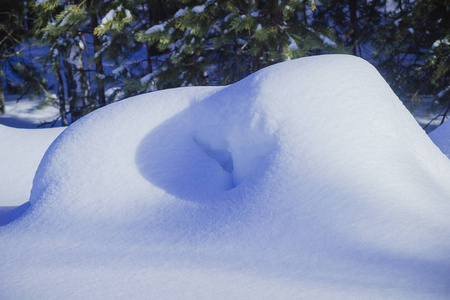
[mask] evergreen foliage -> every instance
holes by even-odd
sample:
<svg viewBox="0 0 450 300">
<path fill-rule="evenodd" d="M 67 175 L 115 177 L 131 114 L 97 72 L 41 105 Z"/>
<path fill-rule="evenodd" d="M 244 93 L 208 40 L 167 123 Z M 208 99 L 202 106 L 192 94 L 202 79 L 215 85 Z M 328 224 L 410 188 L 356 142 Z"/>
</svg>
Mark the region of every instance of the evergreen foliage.
<svg viewBox="0 0 450 300">
<path fill-rule="evenodd" d="M 353 55 L 362 56 L 368 56 L 366 46 L 371 43 L 382 22 L 387 1 L 381 0 L 366 1 L 348 0 L 322 0 L 322 5 L 318 7 L 318 12 L 313 24 L 317 27 L 317 24 L 332 26 L 341 43 L 347 47 Z"/>
<path fill-rule="evenodd" d="M 137 39 L 148 42 L 162 52 L 168 54 L 161 62 L 157 73 L 152 76 L 153 82 L 159 88 L 192 85 L 228 84 L 238 80 L 266 66 L 285 60 L 318 53 L 341 52 L 345 51 L 329 38 L 330 31 L 325 28 L 311 28 L 303 16 L 305 14 L 313 14 L 311 6 L 305 2 L 292 0 L 268 1 L 216 1 L 211 0 L 202 2 L 194 1 L 181 1 L 180 8 L 169 18 L 143 31 L 138 32 Z"/>
<path fill-rule="evenodd" d="M 61 116 L 64 123 L 68 123 L 65 115 L 66 110 L 73 122 L 95 109 L 111 102 L 117 98 L 118 91 L 106 94 L 105 86 L 112 85 L 119 80 L 126 81 L 123 77 L 132 74 L 124 68 L 122 72 L 109 71 L 106 75 L 103 64 L 103 60 L 112 61 L 116 67 L 122 67 L 124 57 L 128 57 L 130 53 L 137 52 L 138 48 L 128 26 L 134 19 L 133 15 L 128 8 L 134 5 L 134 1 L 120 1 L 108 2 L 89 0 L 80 1 L 64 0 L 48 0 L 36 6 L 37 10 L 43 15 L 41 27 L 37 33 L 43 45 L 50 45 L 50 50 L 44 60 L 44 65 L 51 64 L 50 70 L 57 76 Z M 66 89 L 64 92 L 64 82 L 66 82 Z"/>
<path fill-rule="evenodd" d="M 4 99 L 4 86 L 11 92 L 23 95 L 25 93 L 38 96 L 45 91 L 45 81 L 40 75 L 40 71 L 33 63 L 33 58 L 27 55 L 26 50 L 30 46 L 29 41 L 32 34 L 33 18 L 32 11 L 30 11 L 30 5 L 26 2 L 7 0 L 3 0 L 0 6 L 0 97 L 0 114 L 4 112 L 5 108 Z"/>
<path fill-rule="evenodd" d="M 398 93 L 411 98 L 421 95 L 431 95 L 440 103 L 450 107 L 450 0 L 417 0 L 415 1 L 398 1 L 397 9 L 388 13 L 386 19 L 391 20 L 383 25 L 377 33 L 375 41 L 376 48 L 375 57 L 378 61 L 379 67 L 384 73 L 388 80 Z"/>
<path fill-rule="evenodd" d="M 4 0 L 2 4 L 0 30 L 0 72 L 3 85 L 14 93 L 43 94 L 59 103 L 62 124 L 68 124 L 97 108 L 129 96 L 165 88 L 194 85 L 221 85 L 233 83 L 262 68 L 275 63 L 304 56 L 326 53 L 351 53 L 369 60 L 377 66 L 391 85 L 401 96 L 410 98 L 419 95 L 433 95 L 439 103 L 450 107 L 450 29 L 450 0 L 375 0 L 367 1 L 345 0 L 247 0 L 135 0 L 115 0 L 107 1 L 85 0 L 44 0 L 20 1 Z M 39 47 L 38 55 L 26 56 Z M 0 113 L 3 108 L 0 96 Z"/>
</svg>

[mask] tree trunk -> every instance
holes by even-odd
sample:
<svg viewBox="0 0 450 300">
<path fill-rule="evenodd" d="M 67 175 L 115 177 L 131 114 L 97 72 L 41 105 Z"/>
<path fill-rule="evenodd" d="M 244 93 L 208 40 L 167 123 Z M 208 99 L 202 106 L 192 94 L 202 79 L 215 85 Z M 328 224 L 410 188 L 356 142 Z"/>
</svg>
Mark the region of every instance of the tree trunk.
<svg viewBox="0 0 450 300">
<path fill-rule="evenodd" d="M 86 114 L 90 112 L 91 108 L 90 86 L 86 76 L 86 72 L 83 59 L 83 50 L 78 43 L 74 43 L 70 48 L 68 52 L 68 56 L 65 61 L 72 77 L 74 85 L 71 87 L 73 96 L 70 102 L 71 106 L 71 112 L 73 117 L 77 119 Z"/>
<path fill-rule="evenodd" d="M 64 68 L 67 85 L 67 90 L 69 105 L 69 112 L 72 117 L 72 122 L 74 122 L 80 118 L 81 118 L 81 110 L 78 104 L 79 100 L 77 92 L 77 85 L 74 76 L 74 74 L 76 71 L 71 63 L 69 63 L 67 58 L 63 57 Z"/>
<path fill-rule="evenodd" d="M 91 19 L 92 31 L 94 47 L 94 55 L 95 59 L 96 67 L 96 77 L 98 97 L 98 102 L 99 106 L 105 106 L 106 104 L 105 92 L 104 83 L 104 72 L 102 62 L 102 55 L 100 54 L 96 56 L 95 55 L 102 47 L 101 42 L 98 36 L 94 34 L 94 30 L 98 25 L 98 20 L 97 15 L 95 9 L 93 9 L 91 15 Z"/>
<path fill-rule="evenodd" d="M 153 71 L 152 65 L 151 54 L 150 46 L 148 42 L 144 42 L 144 43 L 146 50 L 147 62 L 148 66 L 147 69 L 147 73 L 152 73 Z M 150 10 L 150 2 L 149 2 L 146 10 L 146 6 L 142 2 L 141 6 L 144 13 L 148 15 L 148 17 L 149 17 L 147 26 L 150 27 L 151 27 L 151 18 L 149 10 Z"/>
<path fill-rule="evenodd" d="M 0 76 L 0 115 L 4 113 L 5 113 L 5 104 L 4 95 L 3 84 Z M 2 73 L 2 68 L 0 63 L 0 74 Z"/>
<path fill-rule="evenodd" d="M 148 68 L 148 73 L 152 73 L 153 72 L 152 63 L 151 55 L 150 46 L 148 42 L 145 42 L 147 58 Z"/>
<path fill-rule="evenodd" d="M 68 123 L 66 113 L 66 102 L 64 90 L 63 80 L 61 75 L 61 71 L 59 67 L 61 65 L 58 65 L 58 69 L 55 72 L 58 84 L 58 92 L 59 104 L 59 108 L 61 119 L 62 125 L 67 127 Z"/>
<path fill-rule="evenodd" d="M 86 70 L 83 57 L 83 53 L 82 48 L 79 48 L 79 58 L 78 56 L 79 62 L 78 71 L 80 72 L 81 88 L 83 100 L 83 105 L 84 103 L 85 108 L 88 108 L 92 103 L 90 96 L 90 85 L 87 79 Z"/>
<path fill-rule="evenodd" d="M 357 18 L 357 0 L 350 0 L 349 3 L 350 22 L 353 30 L 354 30 L 354 32 L 352 36 L 352 43 L 353 43 L 352 47 L 352 51 L 355 56 L 357 53 L 357 47 L 356 43 L 358 42 L 358 37 Z"/>
</svg>

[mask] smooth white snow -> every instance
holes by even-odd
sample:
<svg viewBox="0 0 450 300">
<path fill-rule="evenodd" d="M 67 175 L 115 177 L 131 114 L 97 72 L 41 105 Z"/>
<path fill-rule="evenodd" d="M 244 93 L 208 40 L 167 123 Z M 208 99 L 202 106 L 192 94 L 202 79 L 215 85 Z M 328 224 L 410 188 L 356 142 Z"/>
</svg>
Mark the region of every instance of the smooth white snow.
<svg viewBox="0 0 450 300">
<path fill-rule="evenodd" d="M 225 87 L 180 88 L 142 95 L 107 106 L 79 120 L 63 132 L 48 149 L 35 176 L 28 211 L 18 219 L 0 229 L 0 297 L 8 299 L 40 298 L 179 299 L 449 299 L 450 288 L 450 162 L 434 145 L 372 65 L 353 56 L 331 55 L 293 60 L 266 68 L 235 84 Z"/>
<path fill-rule="evenodd" d="M 38 167 L 39 163 L 48 147 L 59 134 L 63 131 L 63 127 L 43 129 L 36 129 L 32 130 L 13 128 L 2 125 L 0 127 L 0 206 L 16 206 L 21 205 L 29 200 L 34 174 Z"/>
</svg>

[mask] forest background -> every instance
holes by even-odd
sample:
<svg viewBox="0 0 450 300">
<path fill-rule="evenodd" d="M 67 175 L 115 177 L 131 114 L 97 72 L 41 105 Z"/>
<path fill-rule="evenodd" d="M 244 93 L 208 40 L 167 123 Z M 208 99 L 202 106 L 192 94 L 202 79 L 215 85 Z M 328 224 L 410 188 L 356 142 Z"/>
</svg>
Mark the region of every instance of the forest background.
<svg viewBox="0 0 450 300">
<path fill-rule="evenodd" d="M 34 0 L 30 1 L 2 0 L 0 6 L 0 114 L 5 111 L 4 93 L 16 94 L 19 101 L 23 96 L 45 99 L 45 104 L 58 106 L 60 113 L 58 119 L 62 125 L 67 125 L 98 108 L 134 95 L 174 87 L 198 85 L 226 85 L 237 81 L 262 68 L 282 61 L 306 56 L 330 53 L 346 53 L 362 57 L 375 65 L 401 99 L 419 103 L 428 98 L 431 108 L 439 107 L 443 110 L 439 116 L 444 122 L 450 109 L 450 0 L 273 0 L 211 0 L 203 1 L 181 0 L 115 0 L 107 1 L 85 0 Z"/>
</svg>

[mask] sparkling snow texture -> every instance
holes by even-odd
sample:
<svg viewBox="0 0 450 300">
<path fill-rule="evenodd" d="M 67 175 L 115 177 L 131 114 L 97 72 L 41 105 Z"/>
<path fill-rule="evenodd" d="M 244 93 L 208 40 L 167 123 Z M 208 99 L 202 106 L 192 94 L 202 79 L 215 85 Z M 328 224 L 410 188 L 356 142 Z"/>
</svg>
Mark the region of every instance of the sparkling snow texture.
<svg viewBox="0 0 450 300">
<path fill-rule="evenodd" d="M 449 299 L 450 288 L 450 163 L 419 126 L 379 74 L 369 63 L 351 56 L 331 55 L 294 60 L 268 67 L 235 84 L 225 87 L 180 88 L 146 94 L 113 104 L 88 115 L 65 130 L 48 149 L 35 176 L 30 201 L 32 206 L 21 218 L 0 229 L 0 296 L 7 299 L 115 298 L 158 299 Z"/>
</svg>

